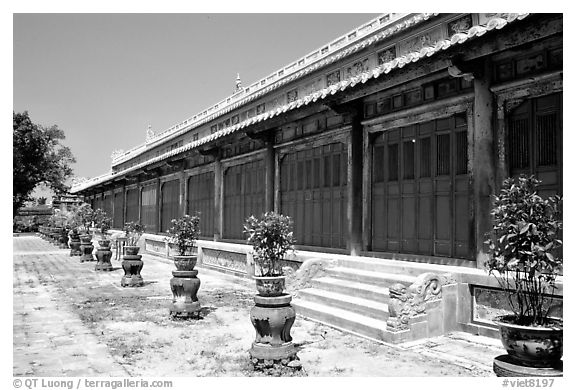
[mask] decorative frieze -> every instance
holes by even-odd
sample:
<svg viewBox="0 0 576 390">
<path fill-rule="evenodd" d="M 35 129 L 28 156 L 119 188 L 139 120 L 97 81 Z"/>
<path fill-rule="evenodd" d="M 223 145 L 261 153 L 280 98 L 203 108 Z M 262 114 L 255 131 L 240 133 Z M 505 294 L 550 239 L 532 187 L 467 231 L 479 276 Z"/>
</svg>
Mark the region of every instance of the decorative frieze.
<svg viewBox="0 0 576 390">
<path fill-rule="evenodd" d="M 166 250 L 166 246 L 165 242 L 148 239 L 145 239 L 145 249 L 147 252 L 154 253 L 163 256 L 167 255 Z"/>
<path fill-rule="evenodd" d="M 298 98 L 298 89 L 294 89 L 287 92 L 287 103 L 290 103 L 296 101 Z"/>
<path fill-rule="evenodd" d="M 464 33 L 472 27 L 473 23 L 471 15 L 466 15 L 458 19 L 452 21 L 447 23 L 448 31 L 448 35 L 451 36 L 458 33 Z"/>
<path fill-rule="evenodd" d="M 340 70 L 336 70 L 326 75 L 326 83 L 327 87 L 339 83 L 340 81 L 341 76 L 340 75 Z"/>
<path fill-rule="evenodd" d="M 222 250 L 218 250 L 207 248 L 202 248 L 202 264 L 206 264 L 231 270 L 237 272 L 246 273 L 246 263 L 247 265 L 246 255 L 242 253 L 231 252 Z"/>
<path fill-rule="evenodd" d="M 357 76 L 360 74 L 369 70 L 369 60 L 370 59 L 366 58 L 365 59 L 357 61 L 353 63 L 349 66 L 346 69 L 346 77 L 348 78 Z"/>
<path fill-rule="evenodd" d="M 377 53 L 378 61 L 378 65 L 381 65 L 390 61 L 391 61 L 397 57 L 396 52 L 396 46 L 391 46 Z"/>
<path fill-rule="evenodd" d="M 444 38 L 443 29 L 441 25 L 433 29 L 402 42 L 398 46 L 398 55 L 402 56 L 409 53 L 418 52 L 425 47 L 431 47 Z"/>
</svg>

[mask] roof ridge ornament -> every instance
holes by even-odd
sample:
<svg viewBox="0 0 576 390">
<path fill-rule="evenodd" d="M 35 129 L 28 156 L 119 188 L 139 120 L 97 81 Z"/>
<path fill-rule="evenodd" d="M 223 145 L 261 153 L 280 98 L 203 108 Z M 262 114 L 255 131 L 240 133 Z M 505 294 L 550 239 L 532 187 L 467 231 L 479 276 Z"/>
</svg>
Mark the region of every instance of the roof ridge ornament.
<svg viewBox="0 0 576 390">
<path fill-rule="evenodd" d="M 237 77 L 235 82 L 234 93 L 236 93 L 243 90 L 242 84 L 239 73 L 237 73 Z"/>
<path fill-rule="evenodd" d="M 146 143 L 148 143 L 152 141 L 155 137 L 155 134 L 150 124 L 148 124 L 146 135 Z"/>
</svg>

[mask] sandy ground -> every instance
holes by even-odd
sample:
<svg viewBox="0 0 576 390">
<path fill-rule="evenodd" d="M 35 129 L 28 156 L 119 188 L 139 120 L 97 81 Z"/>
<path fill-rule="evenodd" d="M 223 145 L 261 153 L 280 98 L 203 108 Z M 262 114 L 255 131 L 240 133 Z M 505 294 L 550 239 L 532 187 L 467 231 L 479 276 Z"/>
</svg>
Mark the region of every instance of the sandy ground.
<svg viewBox="0 0 576 390">
<path fill-rule="evenodd" d="M 80 320 L 79 322 L 105 351 L 94 357 L 113 362 L 121 369 L 110 375 L 151 376 L 259 376 L 263 374 L 254 370 L 247 353 L 255 336 L 249 317 L 255 291 L 251 281 L 198 267 L 201 286 L 198 295 L 202 308 L 200 319 L 172 320 L 167 310 L 172 296 L 169 283 L 174 266 L 167 260 L 145 254 L 142 275 L 146 284 L 139 288 L 121 288 L 120 283 L 123 272 L 120 267 L 120 261 L 112 260 L 115 270 L 111 272 L 94 272 L 94 263 L 79 263 L 79 257 L 69 257 L 67 250 L 57 250 L 35 237 L 16 237 L 14 241 L 14 375 L 50 375 L 50 370 L 39 370 L 38 365 L 47 364 L 35 356 L 36 367 L 30 363 L 31 335 L 52 332 L 58 337 L 58 323 L 50 325 L 46 316 L 29 316 L 30 311 L 41 312 L 64 313 Z M 396 376 L 405 377 L 428 376 L 494 376 L 487 365 L 497 350 L 489 345 L 470 345 L 486 356 L 475 365 L 467 361 L 456 365 L 449 355 L 449 347 L 445 353 L 425 353 L 442 346 L 442 340 L 430 346 L 425 343 L 412 349 L 404 349 L 371 341 L 298 317 L 291 331 L 303 367 L 297 376 Z M 19 297 L 33 293 L 51 298 L 38 303 L 37 307 L 26 306 Z M 28 327 L 26 335 L 17 323 L 25 323 Z M 460 343 L 466 350 L 468 341 Z M 64 370 L 51 375 L 63 375 Z"/>
</svg>

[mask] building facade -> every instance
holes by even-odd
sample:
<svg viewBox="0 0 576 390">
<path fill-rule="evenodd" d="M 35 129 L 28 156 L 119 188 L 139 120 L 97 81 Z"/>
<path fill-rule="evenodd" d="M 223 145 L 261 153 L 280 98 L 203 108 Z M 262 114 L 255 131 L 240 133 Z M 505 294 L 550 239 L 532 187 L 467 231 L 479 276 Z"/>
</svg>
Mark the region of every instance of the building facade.
<svg viewBox="0 0 576 390">
<path fill-rule="evenodd" d="M 94 207 L 105 209 L 119 229 L 126 221 L 141 220 L 150 232 L 166 232 L 173 217 L 199 212 L 203 239 L 231 243 L 244 242 L 242 228 L 245 218 L 271 209 L 293 217 L 298 249 L 361 255 L 481 268 L 485 256 L 484 239 L 490 228 L 491 196 L 497 193 L 504 178 L 530 172 L 543 181 L 542 194 L 562 193 L 562 65 L 563 39 L 561 14 L 384 14 L 247 87 L 238 86 L 233 95 L 159 134 L 149 132 L 145 143 L 128 151 L 115 152 L 110 173 L 77 184 L 71 189 Z"/>
</svg>

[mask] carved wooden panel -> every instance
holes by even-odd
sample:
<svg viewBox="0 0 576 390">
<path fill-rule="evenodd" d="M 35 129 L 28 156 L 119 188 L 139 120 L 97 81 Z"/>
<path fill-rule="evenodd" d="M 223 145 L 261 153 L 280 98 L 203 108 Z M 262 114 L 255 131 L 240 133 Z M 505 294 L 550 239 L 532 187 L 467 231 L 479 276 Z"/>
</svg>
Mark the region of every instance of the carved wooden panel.
<svg viewBox="0 0 576 390">
<path fill-rule="evenodd" d="M 264 212 L 265 182 L 265 168 L 263 160 L 257 160 L 250 162 L 230 167 L 224 172 L 224 238 L 235 239 L 244 239 L 243 226 L 245 219 L 251 215 L 259 217 Z"/>
<path fill-rule="evenodd" d="M 139 216 L 138 207 L 139 207 L 138 200 L 138 189 L 131 189 L 126 192 L 126 222 L 137 221 Z"/>
<path fill-rule="evenodd" d="M 214 233 L 214 172 L 210 171 L 202 174 L 191 176 L 188 182 L 188 208 L 187 213 L 190 215 L 198 214 L 200 218 L 200 222 L 199 226 L 202 237 L 212 237 Z"/>
<path fill-rule="evenodd" d="M 421 123 L 390 130 L 376 137 L 373 144 L 372 191 L 372 250 L 380 251 L 464 258 L 469 258 L 470 252 L 469 234 L 470 230 L 469 205 L 467 138 L 467 130 L 466 121 L 452 117 Z"/>
<path fill-rule="evenodd" d="M 179 206 L 180 184 L 180 180 L 171 180 L 162 184 L 161 189 L 161 215 L 160 219 L 161 221 L 160 232 L 165 233 L 170 228 L 172 219 L 175 219 L 179 217 Z"/>
<path fill-rule="evenodd" d="M 141 192 L 141 221 L 146 227 L 146 232 L 153 233 L 157 232 L 158 225 L 157 220 L 157 212 L 156 185 L 155 184 L 144 187 Z"/>
<path fill-rule="evenodd" d="M 119 229 L 123 228 L 124 221 L 123 220 L 124 200 L 123 195 L 125 195 L 121 192 L 114 194 L 114 204 L 113 227 L 115 228 L 119 228 Z"/>
<path fill-rule="evenodd" d="M 282 160 L 280 165 L 281 207 L 281 212 L 293 218 L 294 222 L 294 234 L 298 245 L 304 245 L 342 248 L 346 247 L 346 219 L 347 151 L 342 143 L 333 143 L 325 145 L 321 145 L 305 150 L 290 152 Z"/>
</svg>

